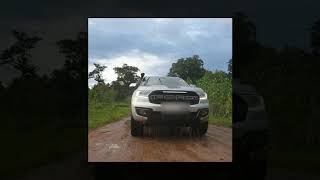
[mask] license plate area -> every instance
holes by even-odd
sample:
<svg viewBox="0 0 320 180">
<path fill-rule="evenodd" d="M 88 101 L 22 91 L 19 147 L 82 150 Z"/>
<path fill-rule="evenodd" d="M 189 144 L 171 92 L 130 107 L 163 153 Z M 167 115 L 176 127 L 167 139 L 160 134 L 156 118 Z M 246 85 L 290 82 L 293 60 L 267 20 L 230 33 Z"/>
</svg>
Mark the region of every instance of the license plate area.
<svg viewBox="0 0 320 180">
<path fill-rule="evenodd" d="M 185 114 L 189 112 L 189 104 L 184 102 L 162 102 L 161 105 L 162 113 L 165 114 Z"/>
</svg>

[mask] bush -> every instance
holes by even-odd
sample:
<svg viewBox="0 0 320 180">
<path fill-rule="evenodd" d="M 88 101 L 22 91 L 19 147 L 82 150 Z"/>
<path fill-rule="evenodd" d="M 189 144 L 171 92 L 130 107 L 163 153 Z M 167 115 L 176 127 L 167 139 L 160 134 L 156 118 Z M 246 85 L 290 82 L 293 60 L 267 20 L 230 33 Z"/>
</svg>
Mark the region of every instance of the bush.
<svg viewBox="0 0 320 180">
<path fill-rule="evenodd" d="M 116 91 L 105 84 L 101 83 L 102 84 L 96 84 L 93 88 L 89 90 L 89 104 L 93 104 L 96 106 L 102 106 L 108 104 L 112 104 L 115 100 L 116 95 L 117 97 L 117 93 Z"/>
<path fill-rule="evenodd" d="M 210 105 L 210 111 L 212 115 L 212 116 L 219 117 L 230 117 L 231 120 L 232 108 L 232 88 L 231 77 L 226 73 L 222 71 L 210 72 L 208 71 L 203 77 L 196 82 L 197 86 L 201 88 L 208 94 L 208 98 Z"/>
<path fill-rule="evenodd" d="M 89 129 L 91 130 L 96 128 L 102 125 L 104 125 L 120 119 L 124 117 L 129 116 L 130 108 L 129 101 L 130 103 L 130 101 L 129 97 L 125 98 L 124 97 L 121 101 L 116 99 L 118 92 L 116 90 L 109 86 L 103 83 L 98 83 L 91 89 L 89 89 L 88 102 L 88 121 Z"/>
</svg>

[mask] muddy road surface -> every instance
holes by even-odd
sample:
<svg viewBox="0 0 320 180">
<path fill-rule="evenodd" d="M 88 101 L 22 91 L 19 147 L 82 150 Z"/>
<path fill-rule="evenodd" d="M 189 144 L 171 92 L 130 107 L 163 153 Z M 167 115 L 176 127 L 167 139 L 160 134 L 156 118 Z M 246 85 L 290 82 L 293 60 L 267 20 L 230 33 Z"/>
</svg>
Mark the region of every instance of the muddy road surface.
<svg viewBox="0 0 320 180">
<path fill-rule="evenodd" d="M 88 161 L 91 162 L 148 162 L 232 162 L 232 129 L 228 128 L 210 125 L 209 126 L 207 134 L 202 137 L 191 135 L 187 128 L 170 134 L 169 130 L 161 128 L 149 129 L 145 129 L 146 134 L 142 137 L 135 137 L 131 136 L 130 127 L 130 118 L 125 118 L 125 119 L 109 124 L 88 133 Z"/>
</svg>

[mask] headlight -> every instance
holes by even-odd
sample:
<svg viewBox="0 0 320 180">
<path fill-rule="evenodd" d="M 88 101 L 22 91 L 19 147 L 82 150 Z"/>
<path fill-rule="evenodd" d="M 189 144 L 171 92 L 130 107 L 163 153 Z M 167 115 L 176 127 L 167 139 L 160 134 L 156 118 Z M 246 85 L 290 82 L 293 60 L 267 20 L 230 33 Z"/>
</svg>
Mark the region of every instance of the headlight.
<svg viewBox="0 0 320 180">
<path fill-rule="evenodd" d="M 203 92 L 198 92 L 198 94 L 200 97 L 200 99 L 207 99 L 207 93 Z"/>
<path fill-rule="evenodd" d="M 137 92 L 137 96 L 148 97 L 148 95 L 153 91 L 147 90 L 141 90 Z"/>
<path fill-rule="evenodd" d="M 150 116 L 151 112 L 152 114 L 152 109 L 146 108 L 137 108 L 136 106 L 136 113 L 141 116 L 147 117 Z"/>
</svg>

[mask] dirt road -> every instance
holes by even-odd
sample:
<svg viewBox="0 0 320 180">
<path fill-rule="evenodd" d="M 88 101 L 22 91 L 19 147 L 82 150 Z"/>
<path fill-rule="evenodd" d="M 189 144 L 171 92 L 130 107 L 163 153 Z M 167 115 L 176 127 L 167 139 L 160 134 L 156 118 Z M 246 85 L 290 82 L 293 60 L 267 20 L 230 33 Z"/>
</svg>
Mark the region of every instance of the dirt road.
<svg viewBox="0 0 320 180">
<path fill-rule="evenodd" d="M 113 162 L 117 161 L 152 162 L 202 162 L 206 161 L 211 162 L 232 162 L 232 129 L 217 126 L 209 125 L 208 132 L 205 136 L 201 137 L 191 136 L 187 134 L 183 136 L 167 136 L 167 133 L 165 129 L 149 131 L 147 128 L 145 137 L 133 137 L 130 133 L 130 118 L 125 118 L 125 119 L 109 124 L 89 133 L 88 138 L 88 162 Z"/>
</svg>

